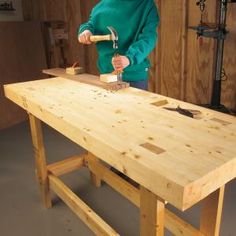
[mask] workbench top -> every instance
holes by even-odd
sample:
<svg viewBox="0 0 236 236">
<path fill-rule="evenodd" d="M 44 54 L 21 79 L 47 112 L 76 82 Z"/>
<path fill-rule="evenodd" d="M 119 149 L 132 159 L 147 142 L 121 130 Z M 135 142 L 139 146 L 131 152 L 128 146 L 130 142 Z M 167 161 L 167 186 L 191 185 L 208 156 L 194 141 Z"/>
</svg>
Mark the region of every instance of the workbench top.
<svg viewBox="0 0 236 236">
<path fill-rule="evenodd" d="M 5 85 L 5 94 L 11 100 L 70 139 L 112 166 L 116 168 L 177 208 L 184 210 L 195 204 L 220 187 L 236 177 L 236 117 L 223 114 L 166 97 L 133 88 L 128 88 L 117 91 L 110 91 L 97 87 L 62 78 L 53 78 L 44 80 Z M 193 119 L 162 107 L 177 107 L 179 105 L 183 108 L 202 111 L 199 117 Z M 81 77 L 88 78 L 92 75 L 85 74 Z"/>
</svg>

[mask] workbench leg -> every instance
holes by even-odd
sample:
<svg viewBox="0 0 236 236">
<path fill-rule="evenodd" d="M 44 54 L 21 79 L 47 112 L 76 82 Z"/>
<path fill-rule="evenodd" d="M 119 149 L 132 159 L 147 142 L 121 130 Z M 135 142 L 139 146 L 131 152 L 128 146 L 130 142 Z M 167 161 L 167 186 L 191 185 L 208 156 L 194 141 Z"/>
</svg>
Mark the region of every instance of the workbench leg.
<svg viewBox="0 0 236 236">
<path fill-rule="evenodd" d="M 165 202 L 161 199 L 160 199 L 154 194 L 145 188 L 141 186 L 140 189 L 140 236 L 163 236 L 164 234 L 164 222 Z"/>
<path fill-rule="evenodd" d="M 36 168 L 37 176 L 41 191 L 43 202 L 46 208 L 50 208 L 52 206 L 51 201 L 49 186 L 48 176 L 47 169 L 45 153 L 44 145 L 43 140 L 43 136 L 42 132 L 41 121 L 32 115 L 31 114 L 29 115 L 31 131 L 33 145 L 35 158 L 36 162 Z"/>
<path fill-rule="evenodd" d="M 96 187 L 100 187 L 101 185 L 101 178 L 90 170 L 90 176 L 92 184 Z M 92 158 L 92 159 L 94 163 L 98 163 L 99 161 L 99 159 L 97 157 L 90 153 L 87 154 Z"/>
<path fill-rule="evenodd" d="M 203 200 L 202 205 L 201 217 L 200 224 L 200 232 L 204 234 L 202 235 L 209 236 L 219 236 L 221 220 L 223 206 L 224 194 L 225 186 L 223 186 Z"/>
</svg>

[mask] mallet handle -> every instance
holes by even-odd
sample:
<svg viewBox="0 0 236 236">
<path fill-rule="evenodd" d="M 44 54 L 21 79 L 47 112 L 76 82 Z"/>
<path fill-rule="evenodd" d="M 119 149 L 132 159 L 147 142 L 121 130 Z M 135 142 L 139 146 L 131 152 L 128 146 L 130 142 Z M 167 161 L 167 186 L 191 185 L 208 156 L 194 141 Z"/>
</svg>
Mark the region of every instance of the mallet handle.
<svg viewBox="0 0 236 236">
<path fill-rule="evenodd" d="M 106 41 L 110 41 L 111 39 L 111 35 L 96 35 L 94 36 L 90 36 L 90 40 L 91 42 Z"/>
</svg>

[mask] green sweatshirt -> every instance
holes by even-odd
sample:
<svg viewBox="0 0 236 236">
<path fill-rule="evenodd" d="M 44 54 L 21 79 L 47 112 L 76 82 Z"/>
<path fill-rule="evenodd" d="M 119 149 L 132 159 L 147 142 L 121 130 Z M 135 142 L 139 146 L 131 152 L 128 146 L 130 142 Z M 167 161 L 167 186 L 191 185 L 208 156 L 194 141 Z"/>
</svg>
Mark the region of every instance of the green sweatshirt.
<svg viewBox="0 0 236 236">
<path fill-rule="evenodd" d="M 99 42 L 96 44 L 98 52 L 98 60 L 97 64 L 101 74 L 106 73 L 111 73 L 114 69 L 111 62 L 115 52 L 128 57 L 130 61 L 130 65 L 126 68 L 124 70 L 122 77 L 124 81 L 137 81 L 146 80 L 148 77 L 148 70 L 150 66 L 150 63 L 147 57 L 154 48 L 156 44 L 157 36 L 156 28 L 159 22 L 159 18 L 156 6 L 153 0 L 101 0 L 92 10 L 89 21 L 80 26 L 78 34 L 82 33 L 85 30 L 90 30 L 95 35 L 104 35 L 110 33 L 106 26 L 111 26 L 116 29 L 119 37 L 118 42 L 118 50 L 113 49 L 113 43 L 110 41 Z"/>
</svg>

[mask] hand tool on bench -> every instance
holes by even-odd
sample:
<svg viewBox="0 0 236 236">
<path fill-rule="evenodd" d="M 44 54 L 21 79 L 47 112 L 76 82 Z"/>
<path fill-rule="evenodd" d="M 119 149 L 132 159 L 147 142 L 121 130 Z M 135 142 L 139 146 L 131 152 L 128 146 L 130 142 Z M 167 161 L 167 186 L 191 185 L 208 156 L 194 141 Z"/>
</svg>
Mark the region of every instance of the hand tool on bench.
<svg viewBox="0 0 236 236">
<path fill-rule="evenodd" d="M 197 115 L 201 113 L 200 111 L 196 110 L 184 109 L 179 106 L 176 108 L 164 107 L 164 109 L 171 111 L 175 111 L 179 113 L 180 114 L 193 118 L 194 118 L 194 115 Z"/>
</svg>

